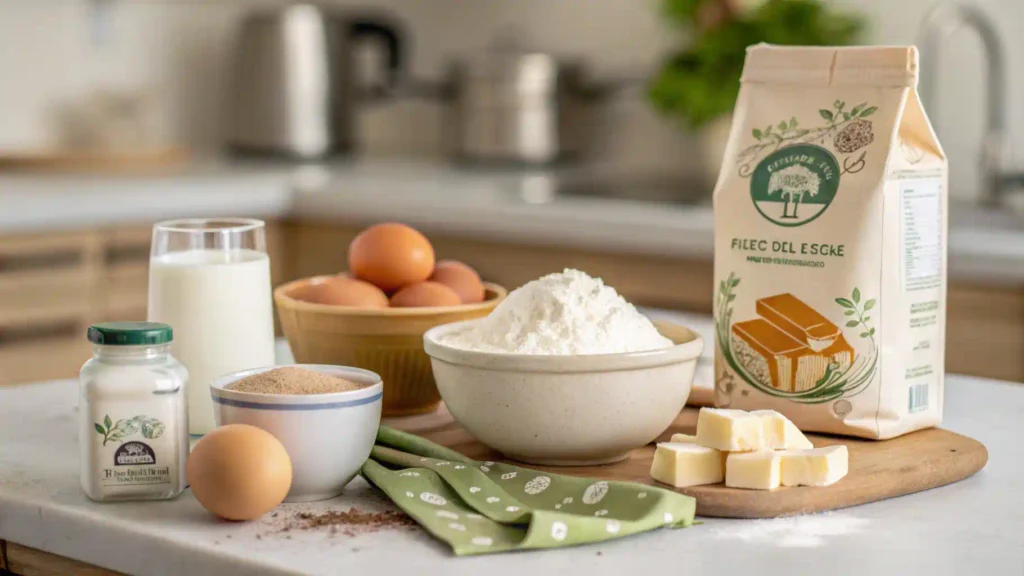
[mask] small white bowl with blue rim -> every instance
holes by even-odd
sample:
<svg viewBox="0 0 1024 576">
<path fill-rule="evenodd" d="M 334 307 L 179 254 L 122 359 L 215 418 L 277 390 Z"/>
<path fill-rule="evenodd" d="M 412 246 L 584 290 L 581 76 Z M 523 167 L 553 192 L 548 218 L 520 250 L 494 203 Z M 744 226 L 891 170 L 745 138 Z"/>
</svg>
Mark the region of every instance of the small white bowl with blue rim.
<svg viewBox="0 0 1024 576">
<path fill-rule="evenodd" d="M 217 426 L 232 424 L 246 424 L 258 427 L 272 434 L 283 444 L 291 460 L 294 477 L 285 502 L 302 502 L 328 499 L 338 495 L 358 473 L 368 457 L 375 442 L 381 416 L 383 389 L 381 377 L 373 372 L 353 367 L 307 364 L 294 364 L 289 366 L 340 377 L 369 386 L 358 390 L 323 394 L 267 394 L 244 392 L 227 389 L 230 384 L 249 376 L 285 366 L 262 367 L 229 373 L 214 380 L 210 387 Z"/>
</svg>

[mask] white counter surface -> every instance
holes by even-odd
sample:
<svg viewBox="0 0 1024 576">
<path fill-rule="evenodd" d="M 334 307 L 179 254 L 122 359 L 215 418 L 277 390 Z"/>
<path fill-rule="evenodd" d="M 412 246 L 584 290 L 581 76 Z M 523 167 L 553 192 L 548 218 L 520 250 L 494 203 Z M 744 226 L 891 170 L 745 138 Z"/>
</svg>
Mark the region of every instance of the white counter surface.
<svg viewBox="0 0 1024 576">
<path fill-rule="evenodd" d="M 273 218 L 288 215 L 292 205 L 291 170 L 269 167 L 230 167 L 222 165 L 208 165 L 159 177 L 138 175 L 112 176 L 84 175 L 0 175 L 0 233 L 27 233 L 77 229 L 86 227 L 143 224 L 165 219 L 195 217 L 242 216 Z"/>
<path fill-rule="evenodd" d="M 662 204 L 616 199 L 559 195 L 557 181 L 579 181 L 580 173 L 488 171 L 458 170 L 448 165 L 390 161 L 366 161 L 297 168 L 288 165 L 211 163 L 163 177 L 33 176 L 0 176 L 0 234 L 150 222 L 166 218 L 213 216 L 294 217 L 304 221 L 364 225 L 383 220 L 401 220 L 429 232 L 517 243 L 566 246 L 592 250 L 672 256 L 711 260 L 713 250 L 713 216 L 709 205 Z M 1024 218 L 1009 212 L 989 213 L 967 207 L 953 207 L 949 243 L 950 277 L 957 280 L 1016 286 L 1024 284 Z"/>
<path fill-rule="evenodd" d="M 390 508 L 362 479 L 356 479 L 342 496 L 327 502 L 279 507 L 279 517 L 244 523 L 219 522 L 203 510 L 188 491 L 172 502 L 101 504 L 88 501 L 79 489 L 76 414 L 77 382 L 64 381 L 0 388 L 0 538 L 123 572 L 142 575 L 251 575 L 301 573 L 324 574 L 472 574 L 503 575 L 583 573 L 601 575 L 677 573 L 691 576 L 731 574 L 788 575 L 817 571 L 829 574 L 967 574 L 983 569 L 986 574 L 1024 574 L 1024 498 L 1020 479 L 1024 472 L 1020 442 L 1024 435 L 1024 386 L 952 375 L 947 379 L 945 427 L 983 441 L 991 456 L 986 468 L 971 478 L 951 486 L 831 513 L 763 521 L 712 519 L 686 530 L 661 530 L 616 541 L 560 550 L 459 558 L 420 529 L 391 529 L 359 535 L 330 534 L 327 529 L 280 531 L 281 520 L 297 511 L 378 510 Z"/>
</svg>

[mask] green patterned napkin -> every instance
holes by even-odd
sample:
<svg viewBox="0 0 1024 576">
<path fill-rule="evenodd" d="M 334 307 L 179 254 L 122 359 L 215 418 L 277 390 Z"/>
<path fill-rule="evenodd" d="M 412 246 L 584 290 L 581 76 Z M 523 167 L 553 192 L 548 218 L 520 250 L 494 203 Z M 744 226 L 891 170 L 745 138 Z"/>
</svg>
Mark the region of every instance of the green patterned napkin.
<svg viewBox="0 0 1024 576">
<path fill-rule="evenodd" d="M 606 540 L 666 526 L 685 527 L 694 523 L 695 499 L 681 494 L 647 485 L 563 476 L 495 462 L 478 462 L 417 436 L 382 426 L 370 458 L 362 469 L 363 475 L 434 536 L 448 543 L 457 555 L 470 555 L 511 550 L 560 547 Z"/>
</svg>

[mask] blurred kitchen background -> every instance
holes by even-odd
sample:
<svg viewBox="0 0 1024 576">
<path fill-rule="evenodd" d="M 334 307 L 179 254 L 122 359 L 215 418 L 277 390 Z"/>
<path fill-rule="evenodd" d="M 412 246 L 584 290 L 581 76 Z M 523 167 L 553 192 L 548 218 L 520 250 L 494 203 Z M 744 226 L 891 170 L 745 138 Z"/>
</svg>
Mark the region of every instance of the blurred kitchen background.
<svg viewBox="0 0 1024 576">
<path fill-rule="evenodd" d="M 1024 8 L 1018 0 L 939 1 L 935 0 L 332 0 L 313 6 L 280 1 L 4 0 L 0 5 L 0 385 L 74 375 L 89 353 L 83 327 L 99 320 L 144 319 L 151 223 L 188 216 L 249 216 L 267 219 L 274 282 L 344 269 L 346 244 L 362 226 L 384 220 L 402 220 L 428 233 L 440 255 L 474 264 L 485 278 L 511 287 L 568 265 L 599 275 L 640 305 L 704 314 L 711 312 L 712 219 L 710 202 L 745 46 L 752 42 L 918 44 L 922 49 L 922 92 L 951 165 L 951 205 L 948 369 L 962 373 L 1024 381 L 1024 175 Z"/>
</svg>

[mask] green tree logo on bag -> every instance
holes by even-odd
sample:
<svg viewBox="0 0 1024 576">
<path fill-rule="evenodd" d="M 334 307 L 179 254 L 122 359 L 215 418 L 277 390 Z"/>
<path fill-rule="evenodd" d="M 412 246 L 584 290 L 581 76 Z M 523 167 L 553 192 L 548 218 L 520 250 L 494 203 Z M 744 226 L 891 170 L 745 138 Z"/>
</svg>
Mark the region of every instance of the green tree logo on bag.
<svg viewBox="0 0 1024 576">
<path fill-rule="evenodd" d="M 757 164 L 751 177 L 751 198 L 758 212 L 769 221 L 782 226 L 793 227 L 808 223 L 822 214 L 832 202 L 838 189 L 841 169 L 834 156 L 823 147 L 811 144 L 795 144 L 772 152 Z"/>
</svg>

